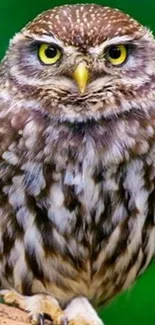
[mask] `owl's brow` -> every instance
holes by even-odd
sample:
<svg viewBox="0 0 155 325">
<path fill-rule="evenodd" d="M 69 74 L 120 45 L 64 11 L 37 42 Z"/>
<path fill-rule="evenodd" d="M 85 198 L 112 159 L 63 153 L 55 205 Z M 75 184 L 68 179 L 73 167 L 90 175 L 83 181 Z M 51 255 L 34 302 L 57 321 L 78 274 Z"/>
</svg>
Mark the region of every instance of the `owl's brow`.
<svg viewBox="0 0 155 325">
<path fill-rule="evenodd" d="M 102 43 L 101 44 L 94 47 L 89 48 L 89 53 L 93 54 L 97 54 L 101 52 L 104 49 L 111 45 L 124 44 L 131 43 L 131 41 L 134 45 L 134 41 L 133 37 L 128 36 L 124 35 L 123 36 L 119 36 L 111 38 L 110 38 L 106 40 Z"/>
<path fill-rule="evenodd" d="M 24 33 L 25 36 L 32 39 L 33 36 L 33 40 L 35 40 L 37 42 L 47 43 L 51 44 L 55 44 L 59 46 L 60 47 L 62 47 L 64 44 L 53 35 L 51 34 L 52 35 L 41 34 L 43 35 L 35 34 L 31 35 L 28 33 Z"/>
</svg>

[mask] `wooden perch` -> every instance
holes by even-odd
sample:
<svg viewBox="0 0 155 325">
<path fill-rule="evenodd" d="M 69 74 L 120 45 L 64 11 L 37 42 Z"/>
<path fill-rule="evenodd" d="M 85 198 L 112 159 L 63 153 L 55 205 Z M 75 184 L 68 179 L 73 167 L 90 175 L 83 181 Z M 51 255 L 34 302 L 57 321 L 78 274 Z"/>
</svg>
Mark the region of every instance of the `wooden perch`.
<svg viewBox="0 0 155 325">
<path fill-rule="evenodd" d="M 32 325 L 29 320 L 28 315 L 27 313 L 21 310 L 14 307 L 9 306 L 2 304 L 0 304 L 0 325 Z M 52 324 L 51 322 L 47 321 L 46 320 L 45 325 L 49 325 Z"/>
<path fill-rule="evenodd" d="M 25 312 L 13 307 L 4 305 L 5 304 L 0 304 L 0 325 L 30 325 L 30 322 L 28 318 L 28 314 Z"/>
</svg>

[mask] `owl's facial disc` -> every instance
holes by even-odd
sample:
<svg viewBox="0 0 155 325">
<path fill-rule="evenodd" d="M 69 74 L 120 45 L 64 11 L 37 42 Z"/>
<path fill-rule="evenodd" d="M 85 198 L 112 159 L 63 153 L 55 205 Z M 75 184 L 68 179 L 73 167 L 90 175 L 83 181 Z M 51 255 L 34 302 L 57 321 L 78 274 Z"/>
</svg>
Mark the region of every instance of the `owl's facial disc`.
<svg viewBox="0 0 155 325">
<path fill-rule="evenodd" d="M 153 94 L 150 90 L 152 84 L 154 84 L 152 71 L 155 65 L 155 43 L 152 35 L 148 30 L 133 19 L 119 10 L 97 5 L 68 5 L 56 8 L 43 13 L 27 25 L 12 41 L 8 58 L 8 70 L 11 77 L 11 82 L 15 83 L 30 102 L 36 103 L 36 107 L 43 112 L 48 112 L 52 118 L 59 119 L 59 121 L 84 121 L 90 119 L 97 120 L 118 115 L 133 108 L 145 110 L 148 106 L 148 94 Z"/>
</svg>

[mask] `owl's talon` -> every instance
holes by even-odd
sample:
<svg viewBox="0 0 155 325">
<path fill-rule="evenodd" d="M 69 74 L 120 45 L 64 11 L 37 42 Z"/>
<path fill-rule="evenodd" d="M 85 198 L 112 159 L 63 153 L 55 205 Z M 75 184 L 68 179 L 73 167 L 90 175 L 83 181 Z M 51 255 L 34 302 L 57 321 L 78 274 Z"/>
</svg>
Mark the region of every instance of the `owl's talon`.
<svg viewBox="0 0 155 325">
<path fill-rule="evenodd" d="M 63 311 L 60 307 L 56 299 L 50 295 L 41 294 L 37 294 L 32 296 L 24 296 L 20 294 L 14 290 L 1 290 L 0 292 L 0 296 L 2 296 L 5 303 L 15 305 L 20 308 L 28 312 L 31 320 L 31 323 L 34 324 L 44 325 L 44 315 L 45 315 L 49 316 L 53 323 L 53 325 L 66 325 L 67 323 L 67 318 Z"/>
<path fill-rule="evenodd" d="M 44 321 L 45 319 L 44 314 L 40 313 L 39 316 L 39 325 L 44 325 Z"/>
<path fill-rule="evenodd" d="M 32 314 L 30 313 L 29 315 L 30 321 L 32 325 L 42 325 L 40 322 L 40 314 Z"/>
<path fill-rule="evenodd" d="M 62 316 L 60 320 L 60 325 L 67 325 L 68 323 L 68 321 L 67 317 Z"/>
</svg>

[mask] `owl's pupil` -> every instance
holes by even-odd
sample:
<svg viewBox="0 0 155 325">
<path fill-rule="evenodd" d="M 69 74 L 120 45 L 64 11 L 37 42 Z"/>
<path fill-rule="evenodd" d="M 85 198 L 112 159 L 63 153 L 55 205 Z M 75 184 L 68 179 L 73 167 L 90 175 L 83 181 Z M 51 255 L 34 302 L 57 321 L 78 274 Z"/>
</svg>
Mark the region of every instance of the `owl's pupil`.
<svg viewBox="0 0 155 325">
<path fill-rule="evenodd" d="M 108 52 L 110 53 L 108 53 L 111 58 L 114 59 L 118 59 L 121 55 L 121 51 L 119 47 L 115 46 L 114 46 L 110 48 Z"/>
<path fill-rule="evenodd" d="M 52 46 L 49 46 L 45 51 L 46 57 L 50 58 L 54 58 L 57 54 L 57 48 Z"/>
</svg>

